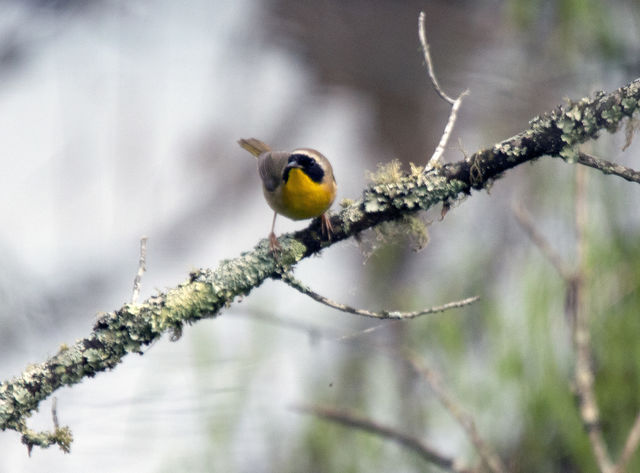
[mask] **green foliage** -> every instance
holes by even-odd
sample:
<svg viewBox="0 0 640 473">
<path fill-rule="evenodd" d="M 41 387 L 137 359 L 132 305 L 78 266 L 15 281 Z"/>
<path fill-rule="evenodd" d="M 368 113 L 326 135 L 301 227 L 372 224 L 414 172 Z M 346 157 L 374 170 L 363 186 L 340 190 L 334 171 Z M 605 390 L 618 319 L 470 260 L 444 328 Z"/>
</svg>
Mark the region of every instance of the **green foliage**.
<svg viewBox="0 0 640 473">
<path fill-rule="evenodd" d="M 640 318 L 637 311 L 640 306 L 640 258 L 640 235 L 636 232 L 630 234 L 611 226 L 611 232 L 591 250 L 592 267 L 597 269 L 593 276 L 592 294 L 593 300 L 590 306 L 594 308 L 592 315 L 594 340 L 594 364 L 596 379 L 596 392 L 600 402 L 603 427 L 607 439 L 612 446 L 614 454 L 618 455 L 622 449 L 629 429 L 638 413 L 640 402 L 640 345 L 637 338 L 640 333 Z M 628 471 L 637 471 L 640 467 L 640 460 L 637 456 Z M 597 295 L 605 295 L 604 300 Z"/>
<path fill-rule="evenodd" d="M 329 472 L 340 472 L 357 473 L 361 471 L 359 458 L 364 458 L 369 455 L 375 455 L 376 449 L 373 443 L 381 440 L 372 438 L 373 436 L 367 435 L 321 420 L 312 418 L 294 454 L 295 461 L 288 465 L 283 465 L 280 471 L 293 473 L 299 471 L 314 473 Z M 342 448 L 335 448 L 338 444 Z M 355 456 L 353 452 L 359 452 Z"/>
<path fill-rule="evenodd" d="M 563 54 L 575 53 L 591 57 L 595 54 L 608 58 L 619 56 L 623 49 L 625 34 L 616 29 L 617 19 L 612 16 L 615 9 L 607 2 L 602 2 L 598 0 L 510 0 L 509 5 L 510 16 L 516 25 L 524 32 L 529 34 L 532 41 L 545 44 Z M 628 6 L 637 10 L 637 4 Z M 620 1 L 611 3 L 629 3 Z"/>
<path fill-rule="evenodd" d="M 591 468 L 592 460 L 587 437 L 582 426 L 570 386 L 572 370 L 565 357 L 571 342 L 570 335 L 566 327 L 562 304 L 564 295 L 563 283 L 548 263 L 542 259 L 533 247 L 527 270 L 521 273 L 523 294 L 522 305 L 517 315 L 522 318 L 506 324 L 494 335 L 496 343 L 507 343 L 498 357 L 498 373 L 502 380 L 501 385 L 510 386 L 514 389 L 522 424 L 519 432 L 512 432 L 512 441 L 505 456 L 516 471 L 596 471 Z"/>
<path fill-rule="evenodd" d="M 497 365 L 503 388 L 515 387 L 522 416 L 522 427 L 504 454 L 516 471 L 563 471 L 596 472 L 597 468 L 587 434 L 578 413 L 577 400 L 572 392 L 573 366 L 574 361 L 569 324 L 563 313 L 565 285 L 548 263 L 538 254 L 538 262 L 526 265 L 526 270 L 519 273 L 524 294 L 519 316 L 526 325 L 526 338 L 512 334 L 511 342 L 501 349 Z M 640 329 L 638 310 L 640 301 L 640 230 L 624 224 L 625 216 L 623 195 L 633 194 L 634 188 L 611 187 L 610 178 L 601 177 L 589 186 L 591 201 L 587 236 L 586 305 L 591 324 L 596 396 L 599 404 L 601 424 L 605 440 L 614 460 L 618 458 L 640 405 L 640 345 L 637 340 Z M 490 336 L 496 345 L 510 339 L 507 331 L 514 332 L 514 326 L 507 325 Z M 634 457 L 628 471 L 639 471 L 640 460 Z M 562 254 L 566 262 L 572 262 L 571 254 Z"/>
</svg>

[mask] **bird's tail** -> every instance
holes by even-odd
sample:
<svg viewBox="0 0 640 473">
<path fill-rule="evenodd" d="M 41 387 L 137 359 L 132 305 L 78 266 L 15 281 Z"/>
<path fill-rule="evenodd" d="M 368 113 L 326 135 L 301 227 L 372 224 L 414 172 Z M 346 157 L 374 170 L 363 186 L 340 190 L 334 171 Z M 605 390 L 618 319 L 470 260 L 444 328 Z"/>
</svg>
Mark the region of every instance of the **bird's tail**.
<svg viewBox="0 0 640 473">
<path fill-rule="evenodd" d="M 257 139 L 253 138 L 243 139 L 238 140 L 238 144 L 243 148 L 249 152 L 256 157 L 263 153 L 271 150 L 271 148 L 265 143 Z"/>
</svg>

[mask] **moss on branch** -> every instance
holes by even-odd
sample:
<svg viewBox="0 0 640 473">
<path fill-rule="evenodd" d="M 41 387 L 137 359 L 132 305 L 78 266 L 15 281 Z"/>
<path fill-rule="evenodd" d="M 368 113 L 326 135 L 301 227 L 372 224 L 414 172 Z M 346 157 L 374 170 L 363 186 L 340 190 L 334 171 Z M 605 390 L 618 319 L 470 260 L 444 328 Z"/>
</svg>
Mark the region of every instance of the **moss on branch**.
<svg viewBox="0 0 640 473">
<path fill-rule="evenodd" d="M 640 79 L 610 94 L 598 93 L 593 97 L 572 102 L 532 121 L 527 130 L 491 147 L 477 152 L 466 159 L 424 172 L 416 172 L 416 167 L 392 180 L 374 183 L 364 190 L 361 199 L 352 203 L 331 218 L 334 231 L 331 241 L 321 240 L 319 220 L 315 220 L 304 230 L 281 237 L 282 252 L 276 262 L 265 239 L 254 248 L 234 259 L 222 261 L 215 270 L 200 270 L 192 272 L 187 280 L 175 288 L 153 296 L 141 304 L 126 304 L 116 311 L 100 315 L 88 337 L 70 346 L 64 346 L 53 356 L 44 362 L 27 367 L 22 374 L 0 384 L 0 430 L 11 429 L 20 432 L 30 449 L 33 445 L 48 446 L 55 443 L 68 452 L 72 433 L 65 427 L 56 427 L 53 432 L 35 433 L 27 428 L 26 420 L 38 407 L 39 403 L 60 387 L 75 384 L 102 371 L 113 369 L 128 353 L 142 353 L 142 349 L 166 333 L 178 340 L 184 325 L 216 316 L 237 298 L 248 294 L 268 278 L 279 278 L 283 270 L 289 270 L 301 259 L 316 253 L 326 247 L 384 222 L 400 219 L 419 210 L 425 210 L 440 202 L 447 204 L 474 189 L 482 189 L 508 169 L 545 155 L 560 156 L 572 162 L 576 145 L 597 137 L 601 130 L 612 132 L 619 128 L 624 118 L 629 118 L 637 111 L 640 98 Z"/>
<path fill-rule="evenodd" d="M 447 178 L 460 180 L 473 189 L 480 189 L 486 186 L 503 172 L 525 162 L 544 156 L 560 157 L 572 163 L 577 161 L 579 151 L 576 146 L 589 140 L 597 139 L 601 131 L 615 132 L 619 129 L 625 118 L 630 119 L 638 111 L 640 98 L 640 78 L 611 93 L 596 92 L 592 98 L 584 98 L 577 101 L 567 101 L 567 104 L 530 121 L 528 129 L 489 148 L 476 152 L 466 160 L 445 165 L 442 172 Z"/>
</svg>

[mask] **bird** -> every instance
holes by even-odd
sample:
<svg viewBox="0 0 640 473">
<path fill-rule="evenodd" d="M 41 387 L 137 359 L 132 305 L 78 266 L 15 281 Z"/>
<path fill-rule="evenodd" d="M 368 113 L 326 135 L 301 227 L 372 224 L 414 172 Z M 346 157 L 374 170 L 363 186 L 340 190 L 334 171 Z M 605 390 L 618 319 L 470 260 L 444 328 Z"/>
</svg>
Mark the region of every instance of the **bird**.
<svg viewBox="0 0 640 473">
<path fill-rule="evenodd" d="M 293 220 L 300 220 L 321 217 L 321 233 L 330 240 L 333 230 L 327 212 L 336 197 L 337 185 L 330 162 L 322 153 L 310 148 L 297 148 L 290 152 L 284 151 L 274 151 L 266 143 L 254 138 L 237 140 L 239 145 L 257 158 L 259 175 L 262 181 L 264 196 L 268 204 L 274 211 L 271 231 L 269 235 L 270 248 L 274 253 L 281 248 L 274 232 L 276 217 L 280 214 Z"/>
</svg>

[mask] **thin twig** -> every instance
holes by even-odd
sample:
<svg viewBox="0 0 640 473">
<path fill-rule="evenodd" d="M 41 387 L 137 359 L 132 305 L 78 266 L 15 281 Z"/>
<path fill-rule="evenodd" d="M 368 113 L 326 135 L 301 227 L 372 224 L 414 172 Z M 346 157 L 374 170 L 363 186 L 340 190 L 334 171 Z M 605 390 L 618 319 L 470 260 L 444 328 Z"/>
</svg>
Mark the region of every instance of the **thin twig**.
<svg viewBox="0 0 640 473">
<path fill-rule="evenodd" d="M 140 294 L 142 277 L 146 269 L 146 249 L 147 237 L 143 236 L 140 240 L 140 252 L 138 270 L 136 275 L 134 279 L 132 299 L 132 303 L 136 304 Z"/>
<path fill-rule="evenodd" d="M 586 189 L 586 171 L 579 167 L 576 173 L 575 222 L 577 241 L 577 269 L 567 290 L 573 293 L 567 297 L 566 311 L 572 321 L 574 348 L 576 354 L 575 373 L 575 382 L 576 390 L 579 401 L 579 413 L 588 435 L 594 455 L 601 473 L 611 473 L 613 469 L 613 464 L 602 434 L 599 411 L 594 388 L 594 376 L 591 360 L 591 348 L 588 315 L 585 298 L 586 262 L 586 237 L 585 237 L 587 218 Z"/>
<path fill-rule="evenodd" d="M 419 36 L 422 49 L 429 76 L 433 86 L 436 91 L 441 98 L 451 105 L 451 109 L 447 123 L 439 142 L 433 154 L 425 167 L 425 172 L 437 166 L 445 150 L 457 118 L 457 114 L 464 97 L 469 94 L 469 89 L 465 90 L 455 99 L 452 98 L 443 91 L 436 78 L 428 44 L 426 32 L 426 16 L 424 12 L 420 12 L 419 19 Z"/>
<path fill-rule="evenodd" d="M 422 310 L 411 312 L 389 311 L 384 310 L 379 312 L 374 312 L 367 310 L 359 309 L 333 301 L 315 292 L 296 279 L 289 273 L 283 273 L 281 276 L 283 281 L 293 288 L 319 302 L 323 304 L 341 311 L 354 314 L 373 318 L 398 320 L 403 319 L 411 319 L 423 315 L 441 312 L 454 308 L 462 307 L 470 304 L 478 300 L 480 296 L 475 296 Z"/>
<path fill-rule="evenodd" d="M 430 54 L 426 33 L 426 16 L 423 10 L 419 15 L 419 36 L 429 76 L 434 87 L 439 96 L 453 106 L 455 100 L 447 95 L 441 88 L 436 78 Z"/>
<path fill-rule="evenodd" d="M 451 458 L 441 453 L 431 446 L 419 439 L 385 425 L 378 423 L 347 410 L 314 405 L 300 404 L 292 405 L 292 409 L 304 413 L 311 414 L 324 419 L 341 424 L 345 426 L 355 428 L 375 434 L 393 441 L 417 453 L 427 461 L 449 471 L 460 473 L 471 473 L 471 470 L 463 466 L 460 461 Z"/>
<path fill-rule="evenodd" d="M 530 214 L 519 204 L 513 204 L 512 211 L 516 219 L 527 235 L 559 273 L 563 280 L 568 283 L 573 276 L 573 271 L 569 269 L 560 256 L 553 248 L 549 242 L 537 229 Z"/>
<path fill-rule="evenodd" d="M 416 372 L 423 376 L 440 402 L 453 416 L 462 428 L 480 456 L 485 465 L 494 473 L 506 473 L 507 470 L 500 458 L 482 438 L 476 428 L 474 420 L 445 388 L 437 371 L 427 365 L 425 361 L 410 351 L 406 351 L 404 357 L 411 365 Z"/>
<path fill-rule="evenodd" d="M 639 413 L 628 435 L 621 455 L 615 470 L 618 473 L 623 473 L 626 471 L 628 464 L 636 451 L 640 442 L 640 413 Z"/>
<path fill-rule="evenodd" d="M 436 166 L 445 150 L 449 139 L 457 118 L 457 113 L 464 97 L 469 94 L 469 90 L 465 89 L 453 103 L 451 109 L 448 120 L 443 133 L 437 147 L 432 156 L 429 160 L 426 169 L 431 169 Z"/>
<path fill-rule="evenodd" d="M 58 430 L 59 428 L 59 424 L 57 414 L 57 397 L 54 396 L 52 399 L 52 405 L 51 409 L 54 428 L 54 430 Z"/>
<path fill-rule="evenodd" d="M 601 171 L 605 174 L 612 174 L 621 177 L 626 180 L 631 182 L 640 183 L 640 171 L 635 170 L 594 156 L 583 152 L 578 152 L 577 163 L 594 168 Z"/>
</svg>

